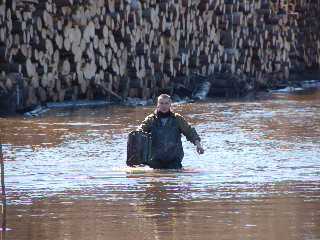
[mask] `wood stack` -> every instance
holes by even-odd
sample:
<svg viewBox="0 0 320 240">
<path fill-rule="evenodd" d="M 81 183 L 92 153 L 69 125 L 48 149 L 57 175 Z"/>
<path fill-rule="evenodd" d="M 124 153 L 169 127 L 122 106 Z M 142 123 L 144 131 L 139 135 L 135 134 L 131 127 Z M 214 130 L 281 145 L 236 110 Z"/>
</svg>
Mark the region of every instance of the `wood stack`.
<svg viewBox="0 0 320 240">
<path fill-rule="evenodd" d="M 273 82 L 288 78 L 290 71 L 302 71 L 307 67 L 320 66 L 320 33 L 319 26 L 320 0 L 153 0 L 0 0 L 0 89 L 10 93 L 15 82 L 9 75 L 19 73 L 28 92 L 26 106 L 41 102 L 83 98 L 92 99 L 106 95 L 119 99 L 131 97 L 151 98 L 168 86 L 188 86 L 190 79 L 190 74 L 195 71 L 207 76 L 216 72 L 229 72 L 246 75 L 255 82 Z"/>
</svg>

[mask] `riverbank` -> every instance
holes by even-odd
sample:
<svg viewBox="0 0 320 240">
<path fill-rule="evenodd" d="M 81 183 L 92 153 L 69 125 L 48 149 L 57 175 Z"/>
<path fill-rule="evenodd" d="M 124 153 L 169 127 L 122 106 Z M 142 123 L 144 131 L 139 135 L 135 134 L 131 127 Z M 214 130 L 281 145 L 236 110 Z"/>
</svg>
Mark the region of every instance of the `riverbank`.
<svg viewBox="0 0 320 240">
<path fill-rule="evenodd" d="M 232 74 L 218 74 L 206 77 L 202 76 L 196 76 L 191 82 L 189 88 L 169 88 L 169 90 L 164 90 L 163 93 L 170 93 L 174 104 L 180 104 L 194 102 L 200 100 L 193 97 L 194 91 L 202 82 L 210 82 L 210 90 L 206 93 L 206 97 L 227 99 L 240 98 L 244 98 L 250 95 L 254 95 L 260 92 L 268 92 L 272 93 L 281 92 L 286 92 L 303 91 L 304 89 L 320 87 L 320 70 L 316 69 L 312 69 L 301 73 L 297 73 L 290 75 L 290 78 L 286 81 L 279 81 L 275 84 L 269 86 L 265 85 L 254 86 L 254 83 L 247 82 L 246 78 L 241 78 Z M 55 102 L 46 102 L 41 105 L 36 105 L 23 109 L 16 109 L 14 105 L 16 99 L 14 95 L 9 97 L 0 99 L 0 107 L 1 105 L 0 117 L 30 117 L 37 116 L 51 108 L 79 108 L 87 106 L 97 106 L 95 107 L 110 105 L 139 106 L 154 105 L 157 98 L 144 99 L 132 97 L 128 97 L 122 101 L 94 100 L 84 100 Z"/>
</svg>

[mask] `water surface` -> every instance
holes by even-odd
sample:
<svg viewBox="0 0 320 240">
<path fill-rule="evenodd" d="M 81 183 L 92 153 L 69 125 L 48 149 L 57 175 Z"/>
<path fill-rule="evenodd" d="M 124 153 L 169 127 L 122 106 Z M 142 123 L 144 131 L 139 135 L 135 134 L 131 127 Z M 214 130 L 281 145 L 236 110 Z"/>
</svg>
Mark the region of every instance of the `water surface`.
<svg viewBox="0 0 320 240">
<path fill-rule="evenodd" d="M 115 106 L 51 109 L 34 118 L 14 118 L 0 119 L 0 125 L 5 163 L 7 202 L 6 231 L 2 231 L 2 239 L 10 240 L 111 239 L 233 239 L 320 239 L 320 89 L 285 93 L 261 94 L 255 98 L 226 100 L 212 99 L 202 102 L 174 105 L 173 110 L 181 114 L 196 127 L 206 151 L 204 155 L 198 155 L 193 145 L 183 139 L 185 154 L 182 171 L 169 170 L 165 171 L 153 170 L 147 167 L 130 168 L 125 165 L 127 134 L 138 126 L 147 114 L 153 113 L 153 106 L 124 107 Z"/>
</svg>

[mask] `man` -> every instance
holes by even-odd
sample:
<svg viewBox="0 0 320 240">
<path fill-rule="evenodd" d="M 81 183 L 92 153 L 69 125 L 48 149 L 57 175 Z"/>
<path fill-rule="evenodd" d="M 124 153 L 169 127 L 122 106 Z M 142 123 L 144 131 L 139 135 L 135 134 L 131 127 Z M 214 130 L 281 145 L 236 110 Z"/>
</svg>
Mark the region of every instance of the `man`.
<svg viewBox="0 0 320 240">
<path fill-rule="evenodd" d="M 196 150 L 199 154 L 203 154 L 204 150 L 201 145 L 199 136 L 194 128 L 180 115 L 171 111 L 171 100 L 169 95 L 165 94 L 161 94 L 157 99 L 157 107 L 154 113 L 146 117 L 142 124 L 139 126 L 138 130 L 151 133 L 152 145 L 151 162 L 149 166 L 156 169 L 181 169 L 183 164 L 181 164 L 184 154 L 181 139 L 181 133 L 192 143 L 196 146 Z"/>
</svg>

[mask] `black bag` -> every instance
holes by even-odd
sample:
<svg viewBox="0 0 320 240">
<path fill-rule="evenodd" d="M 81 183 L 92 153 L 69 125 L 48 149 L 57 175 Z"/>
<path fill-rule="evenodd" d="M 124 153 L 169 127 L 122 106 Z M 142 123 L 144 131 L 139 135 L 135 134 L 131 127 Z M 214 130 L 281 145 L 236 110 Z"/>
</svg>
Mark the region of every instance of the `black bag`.
<svg viewBox="0 0 320 240">
<path fill-rule="evenodd" d="M 126 164 L 129 166 L 149 165 L 151 158 L 151 134 L 145 132 L 139 131 L 134 131 L 129 133 L 128 137 L 127 146 L 127 157 Z"/>
</svg>

